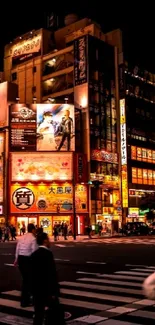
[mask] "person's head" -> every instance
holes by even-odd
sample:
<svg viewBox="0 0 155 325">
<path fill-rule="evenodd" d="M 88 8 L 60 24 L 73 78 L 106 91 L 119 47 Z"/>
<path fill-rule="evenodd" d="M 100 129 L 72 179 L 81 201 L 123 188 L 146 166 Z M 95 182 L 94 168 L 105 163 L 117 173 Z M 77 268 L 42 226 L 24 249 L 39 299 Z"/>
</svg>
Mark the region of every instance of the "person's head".
<svg viewBox="0 0 155 325">
<path fill-rule="evenodd" d="M 47 233 L 43 232 L 41 233 L 39 233 L 37 237 L 37 244 L 40 246 L 44 246 L 49 248 L 50 247 L 50 243 L 49 238 Z"/>
<path fill-rule="evenodd" d="M 53 122 L 52 121 L 52 113 L 49 111 L 45 112 L 43 114 L 43 120 L 49 123 Z"/>
<path fill-rule="evenodd" d="M 69 118 L 70 116 L 70 111 L 69 110 L 65 110 L 65 112 L 64 116 L 65 120 Z"/>
<path fill-rule="evenodd" d="M 35 234 L 36 228 L 35 230 L 35 225 L 33 223 L 29 223 L 28 226 L 27 231 L 28 229 L 28 233 L 30 233 Z"/>
</svg>

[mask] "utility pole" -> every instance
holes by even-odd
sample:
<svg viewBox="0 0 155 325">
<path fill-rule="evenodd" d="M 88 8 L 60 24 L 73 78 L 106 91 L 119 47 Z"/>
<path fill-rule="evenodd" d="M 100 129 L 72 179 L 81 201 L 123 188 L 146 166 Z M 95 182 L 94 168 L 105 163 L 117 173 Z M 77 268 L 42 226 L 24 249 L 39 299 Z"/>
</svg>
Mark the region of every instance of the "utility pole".
<svg viewBox="0 0 155 325">
<path fill-rule="evenodd" d="M 76 227 L 77 229 L 76 225 L 77 227 L 76 222 L 76 207 L 75 192 L 75 179 L 73 174 L 73 228 L 74 232 L 73 237 L 75 241 L 76 239 Z"/>
</svg>

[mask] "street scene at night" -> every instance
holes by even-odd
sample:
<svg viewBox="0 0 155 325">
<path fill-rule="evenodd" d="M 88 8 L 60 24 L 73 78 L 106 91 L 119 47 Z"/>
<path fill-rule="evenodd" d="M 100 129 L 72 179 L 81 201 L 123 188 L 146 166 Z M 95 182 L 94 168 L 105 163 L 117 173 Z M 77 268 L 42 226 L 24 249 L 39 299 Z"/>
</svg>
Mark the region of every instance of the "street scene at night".
<svg viewBox="0 0 155 325">
<path fill-rule="evenodd" d="M 151 30 L 154 19 L 145 28 L 136 21 L 120 13 L 112 20 L 111 5 L 105 4 L 107 10 L 102 10 L 101 5 L 87 6 L 79 0 L 74 9 L 65 0 L 65 10 L 45 8 L 45 3 L 38 7 L 34 12 L 26 6 L 22 20 L 16 9 L 10 7 L 7 19 L 8 26 L 0 28 L 5 31 L 0 39 L 0 324 L 12 325 L 155 325 L 155 135 L 155 88 L 154 49 L 152 45 Z M 14 22 L 18 20 L 18 28 Z"/>
<path fill-rule="evenodd" d="M 154 300 L 149 300 L 143 295 L 142 284 L 146 277 L 154 271 L 155 267 L 152 265 L 155 248 L 155 238 L 152 244 L 153 239 L 147 244 L 143 244 L 143 237 L 140 244 L 136 244 L 136 238 L 133 238 L 133 243 L 120 244 L 120 239 L 112 238 L 109 244 L 110 239 L 104 240 L 104 244 L 101 240 L 81 240 L 56 243 L 52 242 L 51 246 L 55 259 L 61 291 L 60 300 L 64 307 L 68 324 L 75 324 L 79 325 L 92 324 L 117 325 L 140 324 L 153 324 L 155 315 L 154 307 L 155 303 Z M 1 305 L 0 318 L 1 324 L 32 324 L 32 317 L 33 311 L 32 307 L 21 308 L 19 301 L 20 297 L 21 281 L 20 275 L 18 269 L 13 266 L 15 249 L 15 243 L 1 243 L 0 250 L 0 268 L 1 286 L 0 307 Z M 46 279 L 40 279 L 46 283 Z"/>
</svg>

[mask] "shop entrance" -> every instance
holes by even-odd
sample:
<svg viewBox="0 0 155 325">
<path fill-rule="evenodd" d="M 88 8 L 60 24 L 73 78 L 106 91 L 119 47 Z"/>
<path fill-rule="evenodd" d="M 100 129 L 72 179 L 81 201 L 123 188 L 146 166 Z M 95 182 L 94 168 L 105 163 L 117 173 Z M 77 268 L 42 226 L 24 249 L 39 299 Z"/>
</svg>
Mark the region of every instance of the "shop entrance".
<svg viewBox="0 0 155 325">
<path fill-rule="evenodd" d="M 25 217 L 17 217 L 17 234 L 20 235 L 22 234 L 22 230 L 23 226 L 25 228 L 25 232 L 27 232 L 27 227 L 29 223 L 33 223 L 36 227 L 37 223 L 37 218 L 35 217 L 29 217 L 31 218 Z"/>
</svg>

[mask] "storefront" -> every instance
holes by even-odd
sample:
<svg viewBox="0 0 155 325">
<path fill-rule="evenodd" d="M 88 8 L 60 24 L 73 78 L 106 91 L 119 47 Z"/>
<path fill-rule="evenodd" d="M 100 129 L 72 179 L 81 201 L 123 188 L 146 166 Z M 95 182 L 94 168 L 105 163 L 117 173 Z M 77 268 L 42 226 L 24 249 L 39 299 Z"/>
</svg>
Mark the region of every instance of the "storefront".
<svg viewBox="0 0 155 325">
<path fill-rule="evenodd" d="M 9 223 L 15 225 L 19 234 L 22 225 L 27 228 L 28 223 L 31 222 L 38 226 L 42 226 L 49 235 L 53 235 L 53 228 L 55 224 L 59 224 L 66 223 L 68 227 L 73 227 L 73 215 L 76 215 L 76 234 L 84 234 L 84 224 L 88 214 L 88 189 L 86 184 L 78 184 L 74 185 L 72 179 L 72 163 L 71 165 L 72 154 L 67 153 L 65 162 L 65 152 L 63 156 L 56 153 L 40 155 L 36 154 L 20 154 L 20 159 L 18 154 L 12 153 L 12 161 L 13 159 L 10 187 L 10 214 Z M 50 177 L 54 177 L 54 172 L 56 173 L 55 178 L 59 178 L 59 180 L 50 181 Z M 68 180 L 61 180 L 62 170 L 63 170 L 64 179 L 68 177 Z M 57 174 L 59 170 L 61 173 Z"/>
<path fill-rule="evenodd" d="M 149 209 L 143 210 L 138 209 L 140 208 L 134 207 L 130 207 L 132 208 L 128 208 L 128 213 L 127 222 L 146 222 L 146 215 L 149 211 Z"/>
</svg>

